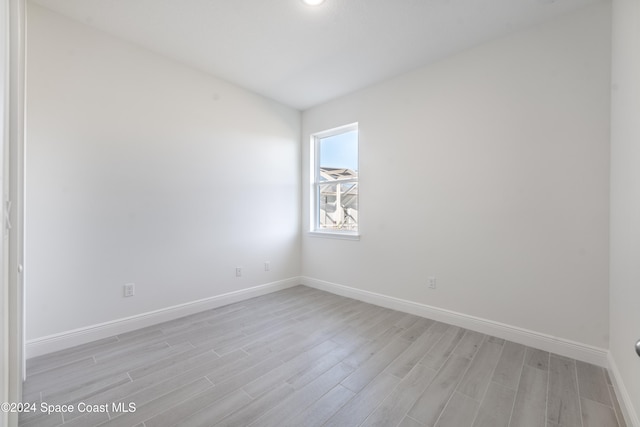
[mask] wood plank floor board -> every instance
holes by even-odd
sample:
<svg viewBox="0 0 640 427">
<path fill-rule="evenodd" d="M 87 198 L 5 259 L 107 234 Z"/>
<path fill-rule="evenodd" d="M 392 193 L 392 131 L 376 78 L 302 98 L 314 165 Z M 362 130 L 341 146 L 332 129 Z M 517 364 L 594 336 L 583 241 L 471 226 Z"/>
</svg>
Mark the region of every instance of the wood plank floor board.
<svg viewBox="0 0 640 427">
<path fill-rule="evenodd" d="M 351 327 L 347 326 L 332 336 L 330 339 L 340 345 L 346 345 L 356 343 L 358 346 L 371 341 L 370 339 L 364 337 L 359 334 Z"/>
<path fill-rule="evenodd" d="M 186 400 L 204 390 L 212 387 L 211 383 L 202 378 L 175 390 L 169 392 L 140 406 L 137 406 L 135 412 L 119 415 L 106 422 L 98 425 L 104 427 L 130 427 L 152 417 L 157 414 L 163 412 L 181 402 Z"/>
<path fill-rule="evenodd" d="M 242 302 L 216 308 L 217 309 L 208 310 L 185 317 L 167 321 L 156 325 L 166 335 L 170 335 L 173 333 L 182 333 L 191 330 L 200 324 L 222 318 L 235 312 L 250 309 Z"/>
<path fill-rule="evenodd" d="M 341 298 L 328 307 L 322 308 L 313 308 L 304 313 L 292 318 L 301 322 L 308 321 L 322 321 L 328 319 L 339 321 L 357 316 L 361 313 L 369 310 L 368 304 L 355 301 L 349 298 Z"/>
<path fill-rule="evenodd" d="M 86 369 L 80 369 L 61 377 L 53 376 L 50 371 L 47 378 L 40 378 L 36 384 L 32 381 L 28 379 L 25 383 L 25 390 L 30 390 L 37 386 L 43 391 L 43 398 L 48 398 L 55 395 L 68 392 L 73 389 L 78 387 L 79 384 L 88 384 L 93 382 L 108 381 L 111 377 L 128 372 L 128 370 L 135 369 L 157 358 L 161 358 L 180 353 L 183 349 L 175 347 L 173 348 L 163 343 L 159 343 L 146 347 L 139 347 L 127 357 L 120 360 L 110 360 L 90 366 Z"/>
<path fill-rule="evenodd" d="M 400 330 L 397 327 L 393 326 L 389 328 L 380 336 L 376 340 L 370 341 L 365 341 L 362 345 L 357 348 L 348 356 L 344 359 L 344 363 L 356 368 L 358 367 L 369 359 L 379 351 L 389 344 L 389 343 Z"/>
<path fill-rule="evenodd" d="M 271 314 L 278 317 L 285 317 L 289 318 L 294 317 L 302 310 L 308 309 L 309 306 L 322 307 L 326 302 L 330 302 L 332 299 L 327 297 L 327 295 L 316 293 L 310 293 L 307 295 L 299 295 L 291 299 L 289 304 L 282 306 L 278 306 L 271 310 Z"/>
<path fill-rule="evenodd" d="M 284 317 L 273 317 L 275 318 L 258 323 L 248 326 L 243 327 L 242 330 L 243 333 L 249 336 L 260 335 L 265 333 L 265 332 L 284 325 L 290 326 L 294 323 L 290 318 Z"/>
<path fill-rule="evenodd" d="M 55 369 L 42 371 L 28 376 L 26 380 L 23 384 L 23 391 L 25 394 L 29 394 L 33 391 L 38 393 L 43 389 L 48 388 L 49 383 L 57 383 L 58 381 L 76 373 L 80 371 L 84 371 L 91 367 L 95 366 L 96 363 L 94 357 L 84 357 L 86 358 L 76 360 L 68 364 L 63 365 Z"/>
<path fill-rule="evenodd" d="M 301 286 L 279 291 L 29 360 L 23 398 L 38 403 L 45 401 L 74 405 L 136 405 L 136 412 L 21 414 L 19 426 L 66 427 L 124 426 L 131 427 L 238 425 L 258 427 L 312 426 L 497 427 L 535 426 L 540 427 L 624 427 L 611 381 L 604 369 L 498 338 Z"/>
<path fill-rule="evenodd" d="M 291 319 L 301 322 L 316 322 L 325 323 L 330 322 L 339 323 L 350 317 L 356 316 L 366 308 L 365 304 L 360 305 L 353 303 L 348 299 L 345 298 L 340 300 L 334 301 L 328 304 L 324 304 L 316 307 L 309 307 L 305 310 L 301 309 L 299 313 L 292 313 Z"/>
<path fill-rule="evenodd" d="M 206 319 L 204 327 L 216 332 L 221 333 L 227 330 L 254 324 L 258 322 L 276 317 L 271 314 L 271 311 L 275 308 L 266 303 L 264 304 L 256 304 L 253 306 L 247 306 L 242 310 L 226 313 L 218 317 Z"/>
<path fill-rule="evenodd" d="M 466 330 L 464 335 L 454 350 L 454 353 L 462 357 L 469 359 L 473 358 L 485 339 L 485 335 L 474 331 Z"/>
<path fill-rule="evenodd" d="M 246 357 L 246 363 L 233 363 L 215 371 L 215 373 L 209 374 L 212 378 L 210 379 L 215 385 L 190 401 L 185 402 L 172 410 L 170 414 L 161 414 L 145 422 L 145 424 L 156 425 L 168 425 L 167 423 L 181 424 L 181 420 L 230 394 L 234 394 L 235 398 L 232 402 L 237 402 L 243 399 L 243 395 L 251 400 L 250 396 L 243 391 L 242 393 L 236 392 L 246 384 L 262 376 L 283 364 L 277 357 L 272 357 L 265 360 L 255 357 Z M 231 412 L 220 415 L 222 418 Z M 234 365 L 232 369 L 228 369 L 230 365 Z"/>
<path fill-rule="evenodd" d="M 439 322 L 436 321 L 430 328 L 430 332 L 435 333 L 444 334 L 452 328 L 452 325 L 449 325 L 445 323 Z"/>
<path fill-rule="evenodd" d="M 59 367 L 87 357 L 92 357 L 95 353 L 99 352 L 103 349 L 109 349 L 118 342 L 118 338 L 114 336 L 82 345 L 76 346 L 53 353 L 44 355 L 29 359 L 26 362 L 27 378 L 32 375 L 45 371 L 55 369 Z"/>
<path fill-rule="evenodd" d="M 519 386 L 517 392 L 510 424 L 511 427 L 539 427 L 545 425 L 546 421 L 546 405 L 547 393 L 548 371 L 525 365 L 523 367 Z"/>
<path fill-rule="evenodd" d="M 47 415 L 43 415 L 36 417 L 25 419 L 19 418 L 19 425 L 22 427 L 53 427 L 61 425 L 64 422 L 62 414 L 56 413 L 58 414 L 52 414 L 48 416 Z"/>
<path fill-rule="evenodd" d="M 212 347 L 216 353 L 222 355 L 241 348 L 251 348 L 251 346 L 260 342 L 266 342 L 278 339 L 290 334 L 294 333 L 295 329 L 293 322 L 282 322 L 280 324 L 267 328 L 259 333 L 252 334 L 248 334 L 243 331 L 239 331 L 235 333 L 225 334 L 220 340 L 213 337 L 196 343 L 196 346 L 206 345 Z"/>
<path fill-rule="evenodd" d="M 255 365 L 247 367 L 243 370 L 239 372 L 226 372 L 222 375 L 208 375 L 205 377 L 215 385 L 232 381 L 240 388 L 249 383 L 267 374 L 273 370 L 281 366 L 284 363 L 276 356 L 261 360 L 260 359 Z"/>
<path fill-rule="evenodd" d="M 55 422 L 53 425 L 58 425 L 63 422 L 64 422 L 67 414 L 58 414 L 61 416 L 54 416 L 48 417 L 46 412 L 40 411 L 40 403 L 38 403 L 34 411 L 31 407 L 28 412 L 22 412 L 18 414 L 19 421 L 19 425 L 49 425 Z M 24 404 L 25 403 L 33 404 L 33 401 L 23 400 Z"/>
<path fill-rule="evenodd" d="M 57 405 L 68 402 L 85 401 L 95 395 L 107 390 L 115 388 L 121 385 L 130 383 L 131 381 L 130 377 L 125 373 L 119 374 L 105 378 L 99 381 L 92 381 L 78 386 L 74 388 L 44 396 L 43 397 L 43 401 L 49 404 Z"/>
<path fill-rule="evenodd" d="M 147 346 L 147 347 L 137 349 L 136 351 L 124 356 L 105 359 L 96 359 L 96 366 L 89 370 L 98 375 L 106 375 L 124 372 L 128 372 L 157 362 L 166 358 L 175 360 L 176 357 L 180 358 L 182 353 L 196 348 L 190 343 L 182 343 L 174 346 L 170 346 L 163 342 Z"/>
<path fill-rule="evenodd" d="M 175 425 L 182 427 L 210 427 L 234 412 L 252 403 L 251 398 L 241 390 L 237 390 L 226 395 L 214 403 L 203 408 L 199 411 L 189 414 L 189 416 L 182 419 Z"/>
<path fill-rule="evenodd" d="M 435 425 L 435 427 L 451 427 L 470 426 L 475 418 L 479 407 L 478 401 L 462 394 L 455 391 Z"/>
<path fill-rule="evenodd" d="M 277 318 L 270 312 L 274 309 L 267 304 L 244 310 L 233 312 L 215 319 L 208 319 L 203 328 L 217 334 L 221 334 L 231 330 L 247 327 Z"/>
<path fill-rule="evenodd" d="M 478 414 L 473 424 L 473 427 L 508 427 L 516 395 L 516 390 L 505 387 L 497 383 L 491 382 L 479 409 Z"/>
<path fill-rule="evenodd" d="M 549 359 L 550 355 L 548 352 L 540 350 L 527 347 L 525 355 L 525 364 L 528 366 L 547 371 L 549 368 Z"/>
<path fill-rule="evenodd" d="M 319 320 L 327 318 L 335 319 L 335 321 L 339 321 L 343 319 L 351 313 L 353 314 L 358 312 L 366 307 L 366 303 L 356 304 L 352 303 L 352 300 L 346 298 L 342 298 L 327 307 L 319 307 L 311 308 L 304 312 L 291 318 L 300 321 L 315 320 Z"/>
<path fill-rule="evenodd" d="M 243 359 L 248 359 L 249 355 L 241 351 L 237 351 L 220 357 L 212 353 L 206 357 L 199 357 L 177 362 L 175 364 L 159 370 L 142 377 L 134 380 L 131 386 L 122 386 L 132 390 L 138 391 L 159 385 L 166 385 L 168 388 L 171 384 L 178 383 L 186 383 L 222 370 L 231 369 L 237 369 L 237 365 L 244 363 L 248 365 Z M 113 396 L 103 396 L 105 402 Z"/>
<path fill-rule="evenodd" d="M 383 313 L 375 319 L 373 319 L 370 326 L 361 332 L 362 336 L 369 339 L 374 339 L 388 329 L 389 325 L 394 325 L 402 317 L 402 313 L 395 311 L 386 309 L 387 313 Z"/>
<path fill-rule="evenodd" d="M 250 397 L 240 390 L 234 388 L 225 384 L 216 386 L 212 386 L 205 389 L 194 395 L 189 399 L 184 400 L 168 407 L 163 411 L 154 414 L 150 417 L 145 418 L 144 423 L 146 427 L 160 427 L 177 426 L 185 419 L 211 405 L 216 405 L 219 400 L 235 392 L 240 396 L 245 396 L 250 402 Z"/>
<path fill-rule="evenodd" d="M 575 362 L 569 359 L 554 357 L 553 355 L 550 357 L 547 407 L 547 420 L 565 427 L 582 427 L 581 415 Z"/>
<path fill-rule="evenodd" d="M 423 318 L 412 314 L 406 313 L 401 313 L 404 315 L 396 321 L 394 325 L 402 329 L 408 330 L 406 329 L 408 329 L 412 326 L 418 321 Z"/>
<path fill-rule="evenodd" d="M 594 365 L 579 361 L 577 361 L 576 364 L 579 392 L 580 396 L 603 404 L 613 408 L 604 369 Z"/>
<path fill-rule="evenodd" d="M 159 384 L 155 384 L 149 387 L 139 390 L 134 393 L 115 399 L 110 402 L 100 402 L 107 404 L 111 408 L 112 402 L 117 405 L 121 405 L 128 407 L 130 403 L 135 403 L 137 407 L 145 406 L 169 394 L 182 390 L 189 389 L 195 385 L 198 385 L 198 390 L 193 391 L 196 393 L 211 388 L 212 384 L 205 378 L 194 379 L 190 378 L 176 377 Z M 113 413 L 110 417 L 113 418 Z"/>
<path fill-rule="evenodd" d="M 617 419 L 614 411 L 611 407 L 589 399 L 581 398 L 581 405 L 584 427 L 618 427 Z"/>
<path fill-rule="evenodd" d="M 270 322 L 279 320 L 270 314 L 266 313 L 261 316 L 255 315 L 254 318 L 250 312 L 243 319 L 239 319 L 218 324 L 211 324 L 183 337 L 192 342 L 197 341 L 204 341 L 208 339 L 217 339 L 217 337 L 226 336 L 231 336 L 235 334 L 244 333 L 245 328 L 257 325 L 270 325 Z"/>
<path fill-rule="evenodd" d="M 291 395 L 270 411 L 259 418 L 250 425 L 254 427 L 277 427 L 288 419 L 296 416 L 310 406 L 336 386 L 353 371 L 353 367 L 340 363 L 298 390 L 299 392 Z"/>
<path fill-rule="evenodd" d="M 341 385 L 337 385 L 327 393 L 320 398 L 314 403 L 297 415 L 283 422 L 280 427 L 320 427 L 342 407 L 356 395 L 354 393 Z"/>
<path fill-rule="evenodd" d="M 418 398 L 425 390 L 436 375 L 436 371 L 424 365 L 416 364 L 410 372 L 371 414 L 362 425 L 364 427 L 385 427 L 399 424 Z"/>
<path fill-rule="evenodd" d="M 26 424 L 32 422 L 36 419 L 46 417 L 46 414 L 38 409 L 34 411 L 30 410 L 27 412 L 22 412 L 18 414 L 19 421 L 20 425 Z M 41 403 L 36 401 L 32 399 L 28 400 L 25 397 L 21 402 L 31 404 L 36 403 L 36 407 L 39 408 Z"/>
<path fill-rule="evenodd" d="M 212 365 L 207 363 L 194 366 L 189 365 L 190 369 L 186 370 L 182 370 L 183 364 L 168 368 L 155 375 L 150 375 L 110 389 L 105 390 L 88 398 L 81 399 L 85 404 L 92 405 L 109 405 L 113 402 L 123 402 L 127 404 L 130 402 L 141 404 L 148 402 L 162 395 L 171 390 L 178 389 L 195 381 L 203 377 L 202 373 L 207 371 L 207 369 L 211 369 Z M 231 358 L 218 358 L 216 355 L 215 366 L 219 367 L 231 362 Z M 78 401 L 69 402 L 77 407 Z M 79 412 L 72 415 L 80 416 Z"/>
<path fill-rule="evenodd" d="M 294 388 L 287 384 L 282 384 L 263 394 L 258 398 L 241 407 L 215 425 L 220 426 L 231 427 L 244 426 L 248 425 L 279 403 L 289 395 L 295 392 Z M 206 425 L 212 425 L 216 420 L 205 418 Z"/>
<path fill-rule="evenodd" d="M 435 323 L 429 319 L 421 318 L 415 322 L 408 328 L 406 330 L 402 335 L 403 338 L 412 342 L 417 340 L 421 336 L 428 331 L 430 327 Z"/>
<path fill-rule="evenodd" d="M 307 319 L 311 321 L 329 321 L 348 322 L 350 326 L 359 330 L 364 327 L 366 327 L 368 321 L 376 316 L 380 311 L 371 309 L 370 305 L 365 303 L 358 303 L 352 306 L 346 305 L 342 306 L 333 314 L 328 318 L 321 312 L 316 313 L 314 317 Z"/>
<path fill-rule="evenodd" d="M 292 376 L 307 370 L 311 368 L 314 363 L 324 355 L 335 349 L 337 345 L 328 340 L 319 345 L 278 366 L 274 369 L 247 384 L 243 387 L 244 391 L 253 398 L 255 398 L 283 383 Z"/>
<path fill-rule="evenodd" d="M 325 298 L 311 302 L 306 302 L 296 307 L 280 310 L 273 312 L 274 315 L 281 318 L 294 319 L 301 321 L 305 320 L 309 313 L 309 306 L 314 306 L 314 311 L 318 313 L 324 310 L 326 310 L 335 305 L 335 301 Z M 301 319 L 296 319 L 301 316 Z"/>
<path fill-rule="evenodd" d="M 465 329 L 453 326 L 450 326 L 447 331 L 442 337 L 426 354 L 420 362 L 434 369 L 439 369 L 447 360 L 464 335 L 466 331 Z"/>
<path fill-rule="evenodd" d="M 399 427 L 424 427 L 424 425 L 415 420 L 408 416 L 406 416 L 401 422 L 398 426 Z"/>
<path fill-rule="evenodd" d="M 491 342 L 501 345 L 504 345 L 506 341 L 504 339 L 492 336 L 488 336 L 487 339 L 490 343 Z"/>
<path fill-rule="evenodd" d="M 342 385 L 356 393 L 360 391 L 383 371 L 387 366 L 410 346 L 411 342 L 407 340 L 404 337 L 400 336 L 392 339 L 389 344 L 360 365 L 349 377 L 342 381 Z"/>
<path fill-rule="evenodd" d="M 45 395 L 49 395 L 61 391 L 63 392 L 73 387 L 79 382 L 83 382 L 98 381 L 139 366 L 145 363 L 145 360 L 151 360 L 155 357 L 165 354 L 173 354 L 177 352 L 165 343 L 153 343 L 155 344 L 142 346 L 136 345 L 134 351 L 127 353 L 130 356 L 121 361 L 113 360 L 97 364 L 87 364 L 87 369 L 65 370 L 63 375 L 58 374 L 55 370 L 42 373 L 27 379 L 24 383 L 24 389 L 26 393 L 30 393 L 35 388 L 42 390 L 46 390 Z"/>
<path fill-rule="evenodd" d="M 345 358 L 350 351 L 343 347 L 339 347 L 316 360 L 308 369 L 295 373 L 287 378 L 285 381 L 296 389 L 298 389 L 306 385 L 313 380 L 338 364 Z"/>
<path fill-rule="evenodd" d="M 443 333 L 435 331 L 435 329 L 432 325 L 425 333 L 421 335 L 397 358 L 387 367 L 386 371 L 402 379 L 405 377 L 424 356 L 442 337 Z"/>
<path fill-rule="evenodd" d="M 189 364 L 197 364 L 203 361 L 220 358 L 220 356 L 206 347 L 196 347 L 162 358 L 160 358 L 137 368 L 132 369 L 128 371 L 130 377 L 134 380 L 138 379 L 164 369 L 173 366 L 177 363 L 183 362 L 184 367 L 188 368 Z"/>
<path fill-rule="evenodd" d="M 468 359 L 455 355 L 451 355 L 436 375 L 432 381 L 415 403 L 408 413 L 410 417 L 427 426 L 433 427 L 447 404 L 456 387 L 462 378 L 466 371 L 470 362 Z"/>
<path fill-rule="evenodd" d="M 287 332 L 276 337 L 265 337 L 254 341 L 250 344 L 244 346 L 241 349 L 251 355 L 262 357 L 264 357 L 272 353 L 276 352 L 280 349 L 290 345 L 294 345 L 304 338 L 304 336 L 292 330 L 290 328 Z"/>
<path fill-rule="evenodd" d="M 380 402 L 382 402 L 389 391 L 393 390 L 399 382 L 398 378 L 387 373 L 383 373 L 378 376 L 336 412 L 324 425 L 326 427 L 358 426 L 366 419 L 369 414 L 375 410 Z"/>
<path fill-rule="evenodd" d="M 271 334 L 268 332 L 261 335 L 248 335 L 242 332 L 232 335 L 227 335 L 222 339 L 216 340 L 212 343 L 207 345 L 207 347 L 211 347 L 218 355 L 223 355 L 242 348 L 254 342 L 258 337 L 263 338 Z M 202 345 L 203 343 L 198 342 L 194 344 L 198 347 Z M 279 333 L 276 328 L 272 333 Z"/>
<path fill-rule="evenodd" d="M 479 402 L 480 402 L 485 394 L 496 365 L 503 346 L 501 344 L 485 340 L 473 359 L 458 388 L 459 392 Z"/>
<path fill-rule="evenodd" d="M 366 307 L 358 316 L 353 316 L 349 323 L 350 325 L 358 334 L 363 335 L 365 331 L 371 327 L 372 323 L 374 323 L 386 312 L 383 308 L 375 306 Z M 388 325 L 386 329 L 385 327 L 382 332 L 388 330 Z"/>
<path fill-rule="evenodd" d="M 144 337 L 140 340 L 118 341 L 118 343 L 113 345 L 112 348 L 103 350 L 98 353 L 94 353 L 93 357 L 98 363 L 126 359 L 135 359 L 136 355 L 143 354 L 155 348 L 168 347 L 172 347 L 167 342 L 165 336 L 155 336 L 151 338 Z"/>
<path fill-rule="evenodd" d="M 286 346 L 279 354 L 282 361 L 287 361 L 295 357 L 300 353 L 308 350 L 326 341 L 332 341 L 331 338 L 340 330 L 345 327 L 343 326 L 335 325 L 328 328 L 313 332 L 313 330 L 307 328 L 308 324 L 303 327 L 301 324 L 300 333 L 303 337 L 293 344 Z M 348 345 L 346 348 L 350 348 Z"/>
<path fill-rule="evenodd" d="M 224 335 L 215 330 L 213 326 L 205 322 L 198 322 L 181 331 L 177 330 L 166 333 L 163 332 L 164 336 L 164 341 L 170 345 L 174 345 L 187 342 L 195 343 L 194 342 L 200 343 L 205 341 L 207 337 L 214 337 L 218 339 L 222 339 Z M 238 329 L 234 330 L 230 330 L 229 333 L 239 334 L 243 332 Z"/>
<path fill-rule="evenodd" d="M 492 381 L 509 388 L 516 390 L 519 383 L 524 362 L 525 352 L 526 348 L 523 345 L 508 341 L 504 344 L 502 353 L 499 360 L 493 375 Z"/>
<path fill-rule="evenodd" d="M 109 414 L 102 412 L 95 412 L 82 415 L 65 422 L 64 427 L 79 427 L 94 426 L 109 421 Z"/>
<path fill-rule="evenodd" d="M 190 343 L 197 347 L 203 347 L 212 348 L 221 347 L 229 341 L 241 339 L 247 337 L 247 334 L 240 328 L 222 333 L 218 333 L 214 331 L 203 328 L 201 334 L 193 334 L 191 335 L 175 333 L 168 337 L 166 342 L 170 345 L 174 346 L 184 342 Z"/>
</svg>

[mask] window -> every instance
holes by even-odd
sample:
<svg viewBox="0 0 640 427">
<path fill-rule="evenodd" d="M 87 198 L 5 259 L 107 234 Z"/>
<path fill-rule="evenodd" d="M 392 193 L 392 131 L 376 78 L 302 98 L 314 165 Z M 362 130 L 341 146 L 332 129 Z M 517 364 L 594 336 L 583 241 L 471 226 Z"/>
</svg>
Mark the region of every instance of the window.
<svg viewBox="0 0 640 427">
<path fill-rule="evenodd" d="M 312 135 L 312 185 L 311 210 L 312 214 L 311 223 L 313 232 L 346 236 L 358 236 L 358 194 L 359 190 L 358 175 L 358 127 L 356 123 Z"/>
</svg>

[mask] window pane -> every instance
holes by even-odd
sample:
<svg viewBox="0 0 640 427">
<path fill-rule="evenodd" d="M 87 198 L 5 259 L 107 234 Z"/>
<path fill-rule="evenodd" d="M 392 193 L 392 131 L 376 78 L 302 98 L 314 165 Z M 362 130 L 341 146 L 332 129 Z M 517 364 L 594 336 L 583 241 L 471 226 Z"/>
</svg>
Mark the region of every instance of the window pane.
<svg viewBox="0 0 640 427">
<path fill-rule="evenodd" d="M 319 227 L 323 230 L 338 230 L 357 231 L 358 219 L 358 186 L 357 182 L 349 182 L 345 183 L 323 183 L 319 184 L 318 204 L 319 208 Z"/>
<path fill-rule="evenodd" d="M 320 162 L 319 167 L 325 169 L 346 169 L 351 171 L 357 175 L 358 165 L 358 130 L 351 131 L 332 136 L 319 139 Z"/>
</svg>

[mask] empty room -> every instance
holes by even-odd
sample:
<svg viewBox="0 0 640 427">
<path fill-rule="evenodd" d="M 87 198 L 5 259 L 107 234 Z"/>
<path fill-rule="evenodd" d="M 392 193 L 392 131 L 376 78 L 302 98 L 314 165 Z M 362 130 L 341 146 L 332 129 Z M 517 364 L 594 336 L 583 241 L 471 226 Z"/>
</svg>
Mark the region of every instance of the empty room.
<svg viewBox="0 0 640 427">
<path fill-rule="evenodd" d="M 169 426 L 640 427 L 640 56 L 640 0 L 6 0 L 2 12 L 4 238 L 0 426 Z"/>
</svg>

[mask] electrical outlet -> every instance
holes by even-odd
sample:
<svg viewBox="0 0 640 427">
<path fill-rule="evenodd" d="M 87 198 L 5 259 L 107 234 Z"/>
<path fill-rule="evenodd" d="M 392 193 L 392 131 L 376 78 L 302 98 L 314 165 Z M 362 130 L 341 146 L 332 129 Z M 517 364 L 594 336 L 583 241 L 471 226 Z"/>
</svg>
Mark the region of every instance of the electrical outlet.
<svg viewBox="0 0 640 427">
<path fill-rule="evenodd" d="M 135 284 L 133 283 L 129 283 L 124 285 L 124 297 L 131 297 L 135 295 Z"/>
<path fill-rule="evenodd" d="M 236 267 L 235 273 L 236 271 L 236 277 L 241 277 L 242 275 L 242 268 L 240 267 Z"/>
<path fill-rule="evenodd" d="M 435 289 L 437 288 L 436 283 L 436 277 L 434 276 L 429 276 L 427 280 L 428 287 L 431 289 Z"/>
<path fill-rule="evenodd" d="M 264 264 L 264 271 L 270 271 L 270 262 L 268 261 L 267 260 Z"/>
</svg>

